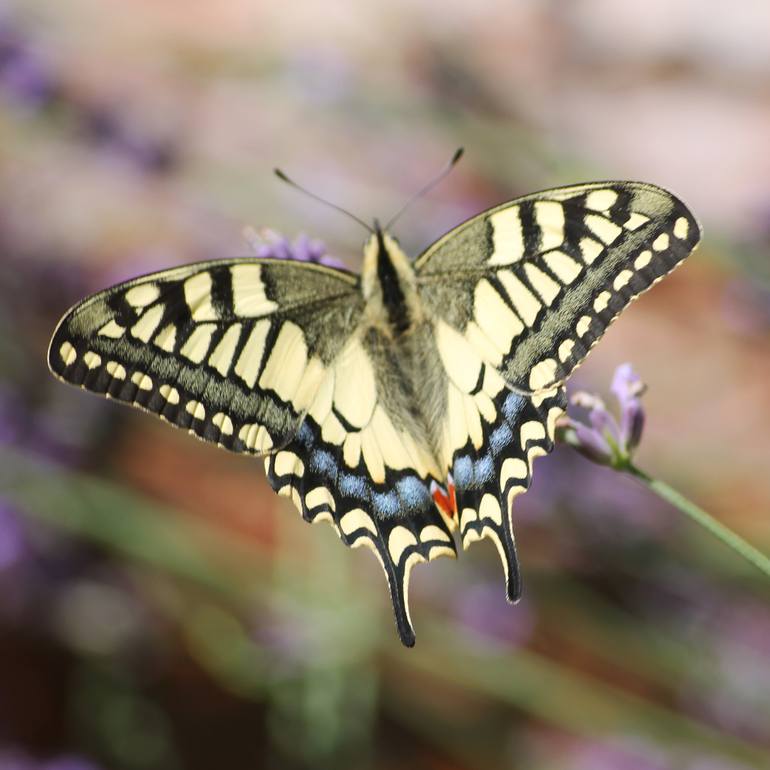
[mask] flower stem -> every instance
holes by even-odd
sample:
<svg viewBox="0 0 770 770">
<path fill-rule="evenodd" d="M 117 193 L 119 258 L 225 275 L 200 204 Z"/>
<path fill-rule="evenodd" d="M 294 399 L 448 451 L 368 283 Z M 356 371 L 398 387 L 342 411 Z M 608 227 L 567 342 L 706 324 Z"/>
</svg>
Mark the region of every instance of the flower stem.
<svg viewBox="0 0 770 770">
<path fill-rule="evenodd" d="M 666 483 L 651 477 L 629 462 L 621 469 L 638 479 L 659 496 L 677 508 L 715 536 L 724 544 L 736 552 L 768 576 L 770 576 L 770 559 L 736 533 L 721 523 L 701 508 L 686 498 Z"/>
</svg>

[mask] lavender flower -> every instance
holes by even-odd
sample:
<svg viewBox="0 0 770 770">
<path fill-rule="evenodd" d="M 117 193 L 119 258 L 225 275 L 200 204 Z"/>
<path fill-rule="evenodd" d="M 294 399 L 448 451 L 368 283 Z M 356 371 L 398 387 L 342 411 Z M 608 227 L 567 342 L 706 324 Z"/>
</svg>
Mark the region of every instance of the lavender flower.
<svg viewBox="0 0 770 770">
<path fill-rule="evenodd" d="M 342 269 L 347 269 L 343 262 L 327 253 L 325 245 L 321 241 L 311 239 L 303 233 L 297 236 L 293 242 L 278 232 L 269 228 L 260 228 L 258 231 L 249 227 L 244 230 L 244 237 L 254 251 L 256 256 L 261 258 L 290 259 L 321 264 L 331 267 Z"/>
<path fill-rule="evenodd" d="M 653 492 L 674 506 L 764 573 L 770 577 L 770 558 L 701 508 L 690 501 L 663 481 L 651 477 L 632 463 L 632 455 L 641 438 L 644 421 L 644 414 L 640 399 L 645 387 L 628 363 L 616 369 L 611 388 L 620 405 L 620 423 L 597 396 L 583 392 L 575 393 L 572 398 L 572 403 L 589 411 L 590 426 L 564 415 L 557 424 L 557 439 L 571 446 L 591 460 L 630 474 L 643 483 Z"/>
<path fill-rule="evenodd" d="M 619 366 L 614 373 L 611 389 L 620 406 L 620 442 L 626 448 L 629 455 L 639 444 L 643 430 L 645 416 L 641 403 L 641 399 L 646 387 L 628 362 Z"/>
<path fill-rule="evenodd" d="M 22 524 L 19 517 L 10 505 L 0 497 L 0 574 L 12 567 L 23 558 L 26 548 L 25 537 Z"/>
<path fill-rule="evenodd" d="M 594 462 L 621 469 L 627 467 L 633 454 L 641 439 L 644 423 L 644 411 L 640 399 L 646 387 L 629 363 L 619 365 L 614 374 L 611 389 L 619 405 L 619 419 L 609 410 L 602 399 L 595 395 L 582 391 L 575 393 L 571 399 L 571 403 L 588 411 L 589 425 L 565 415 L 559 422 L 557 429 L 557 437 Z"/>
</svg>

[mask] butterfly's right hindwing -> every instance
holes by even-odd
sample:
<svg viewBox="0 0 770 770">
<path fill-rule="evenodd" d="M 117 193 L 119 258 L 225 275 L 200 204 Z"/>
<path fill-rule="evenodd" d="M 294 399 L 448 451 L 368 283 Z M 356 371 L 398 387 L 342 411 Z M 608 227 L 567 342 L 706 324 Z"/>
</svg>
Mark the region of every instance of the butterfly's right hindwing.
<svg viewBox="0 0 770 770">
<path fill-rule="evenodd" d="M 136 279 L 96 294 L 73 308 L 60 322 L 49 349 L 49 366 L 58 377 L 84 388 L 153 412 L 175 425 L 234 451 L 259 454 L 271 451 L 292 439 L 325 371 L 358 321 L 361 310 L 356 277 L 346 272 L 304 263 L 282 260 L 236 259 L 189 265 Z"/>
</svg>

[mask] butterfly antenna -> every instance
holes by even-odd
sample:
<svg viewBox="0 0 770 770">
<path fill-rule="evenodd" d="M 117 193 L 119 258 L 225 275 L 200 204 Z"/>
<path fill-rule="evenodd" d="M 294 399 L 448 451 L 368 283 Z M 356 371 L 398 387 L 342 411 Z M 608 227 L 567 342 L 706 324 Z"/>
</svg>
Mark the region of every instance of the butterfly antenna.
<svg viewBox="0 0 770 770">
<path fill-rule="evenodd" d="M 274 171 L 275 175 L 281 180 L 313 199 L 349 217 L 358 223 L 371 233 L 375 232 L 368 224 L 347 210 L 313 193 L 300 185 L 287 176 L 281 169 L 275 167 Z"/>
<path fill-rule="evenodd" d="M 464 154 L 464 148 L 460 147 L 455 152 L 450 160 L 440 172 L 417 192 L 411 196 L 401 208 L 388 222 L 384 229 L 388 231 L 398 218 L 418 199 L 426 194 L 441 182 L 450 172 Z"/>
</svg>

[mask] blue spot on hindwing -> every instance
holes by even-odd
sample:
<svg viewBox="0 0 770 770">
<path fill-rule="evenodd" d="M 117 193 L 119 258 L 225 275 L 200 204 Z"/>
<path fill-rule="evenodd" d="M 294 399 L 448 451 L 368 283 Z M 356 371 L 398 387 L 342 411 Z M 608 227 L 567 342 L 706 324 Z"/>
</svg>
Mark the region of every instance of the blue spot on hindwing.
<svg viewBox="0 0 770 770">
<path fill-rule="evenodd" d="M 488 454 L 476 460 L 474 464 L 474 478 L 475 486 L 482 487 L 494 478 L 494 464 L 491 455 Z"/>
<path fill-rule="evenodd" d="M 502 411 L 508 421 L 511 422 L 516 418 L 525 406 L 526 400 L 523 396 L 515 393 L 509 393 L 505 399 L 502 406 Z"/>
<path fill-rule="evenodd" d="M 395 485 L 399 497 L 403 506 L 410 510 L 418 510 L 432 505 L 432 499 L 426 484 L 416 477 L 408 476 L 398 480 Z"/>
<path fill-rule="evenodd" d="M 467 456 L 462 456 L 455 459 L 452 472 L 455 484 L 459 488 L 465 488 L 471 485 L 473 481 L 473 464 L 471 458 Z"/>
<path fill-rule="evenodd" d="M 303 421 L 297 433 L 296 439 L 307 449 L 310 449 L 314 441 L 314 434 L 312 429 L 307 423 Z"/>
<path fill-rule="evenodd" d="M 394 516 L 398 514 L 399 508 L 399 499 L 397 494 L 393 490 L 385 493 L 373 492 L 372 497 L 372 502 L 375 514 L 383 518 Z"/>
<path fill-rule="evenodd" d="M 346 496 L 351 497 L 356 497 L 366 502 L 369 498 L 370 488 L 366 481 L 363 477 L 357 476 L 350 474 L 340 473 L 338 481 L 338 486 L 341 493 Z"/>
<path fill-rule="evenodd" d="M 494 455 L 498 455 L 508 448 L 513 442 L 513 434 L 508 425 L 503 423 L 492 431 L 489 437 L 489 444 Z"/>
<path fill-rule="evenodd" d="M 338 469 L 337 460 L 333 454 L 324 450 L 315 450 L 310 457 L 309 466 L 312 471 L 329 479 L 333 479 L 337 475 Z"/>
</svg>

